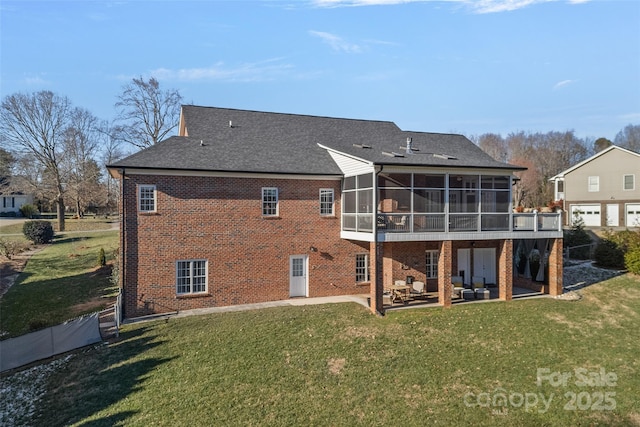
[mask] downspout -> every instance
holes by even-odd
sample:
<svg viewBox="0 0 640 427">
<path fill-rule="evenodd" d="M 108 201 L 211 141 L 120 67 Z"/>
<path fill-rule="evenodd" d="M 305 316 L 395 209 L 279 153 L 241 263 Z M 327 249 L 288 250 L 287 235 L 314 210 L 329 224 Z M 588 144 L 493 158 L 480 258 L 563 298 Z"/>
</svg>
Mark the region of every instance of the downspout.
<svg viewBox="0 0 640 427">
<path fill-rule="evenodd" d="M 124 319 L 126 315 L 125 311 L 126 303 L 125 292 L 126 264 L 126 226 L 125 191 L 125 176 L 126 172 L 123 167 L 121 175 L 121 223 L 120 238 L 121 242 L 120 267 L 120 274 L 121 310 L 121 317 Z"/>
<path fill-rule="evenodd" d="M 377 314 L 383 316 L 385 312 L 383 305 L 382 290 L 383 292 L 382 280 L 383 280 L 382 276 L 383 272 L 381 267 L 382 263 L 378 237 L 378 204 L 379 200 L 378 183 L 378 176 L 382 171 L 384 165 L 380 165 L 380 168 L 374 174 L 374 187 L 373 185 L 374 193 L 374 210 L 373 227 L 374 237 L 375 261 L 375 279 L 376 281 L 374 289 L 375 289 L 374 295 Z"/>
</svg>

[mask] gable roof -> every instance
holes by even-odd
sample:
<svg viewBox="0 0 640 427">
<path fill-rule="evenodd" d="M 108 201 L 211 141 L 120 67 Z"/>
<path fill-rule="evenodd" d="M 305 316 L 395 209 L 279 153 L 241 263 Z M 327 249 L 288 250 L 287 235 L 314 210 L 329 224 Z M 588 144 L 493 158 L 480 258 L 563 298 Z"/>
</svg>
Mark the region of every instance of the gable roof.
<svg viewBox="0 0 640 427">
<path fill-rule="evenodd" d="M 336 118 L 185 105 L 181 108 L 180 131 L 183 136 L 175 136 L 106 167 L 109 168 L 139 168 L 185 170 L 251 172 L 324 175 L 342 175 L 341 171 L 329 155 L 328 150 L 345 154 L 371 164 L 384 165 L 406 165 L 417 166 L 486 168 L 520 170 L 524 168 L 496 161 L 465 137 L 460 135 L 402 131 L 393 122 Z M 406 152 L 407 138 L 411 138 L 413 155 Z M 395 156 L 391 153 L 400 154 L 404 157 Z"/>
<path fill-rule="evenodd" d="M 560 178 L 564 178 L 565 175 L 581 167 L 597 158 L 602 156 L 608 153 L 613 150 L 619 150 L 625 153 L 636 156 L 640 158 L 640 154 L 630 150 L 614 145 L 612 145 L 588 158 L 565 170 L 548 179 L 549 181 L 553 181 Z"/>
</svg>

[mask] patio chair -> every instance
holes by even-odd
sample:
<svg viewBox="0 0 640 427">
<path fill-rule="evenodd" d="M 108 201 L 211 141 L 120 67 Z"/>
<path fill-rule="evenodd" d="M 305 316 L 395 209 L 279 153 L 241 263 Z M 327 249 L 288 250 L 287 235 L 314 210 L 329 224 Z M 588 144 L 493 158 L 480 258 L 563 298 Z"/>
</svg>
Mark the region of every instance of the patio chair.
<svg viewBox="0 0 640 427">
<path fill-rule="evenodd" d="M 452 286 L 453 284 L 452 298 L 462 298 L 462 294 L 461 293 L 464 289 L 463 279 L 462 276 L 452 276 L 451 278 Z"/>
<path fill-rule="evenodd" d="M 478 276 L 474 276 L 471 283 L 472 289 L 474 293 L 474 298 L 477 299 L 480 297 L 480 299 L 484 299 L 488 298 L 488 291 L 485 286 L 485 278 Z"/>
<path fill-rule="evenodd" d="M 412 289 L 410 291 L 411 296 L 418 297 L 425 297 L 426 295 L 426 290 L 425 283 L 420 281 L 414 281 L 412 285 Z"/>
<path fill-rule="evenodd" d="M 485 278 L 480 276 L 473 276 L 472 279 L 471 284 L 471 288 L 475 290 L 475 289 L 484 288 L 485 286 Z"/>
<path fill-rule="evenodd" d="M 393 294 L 390 292 L 386 292 L 384 293 L 383 294 L 383 305 L 392 305 L 393 303 Z"/>
</svg>

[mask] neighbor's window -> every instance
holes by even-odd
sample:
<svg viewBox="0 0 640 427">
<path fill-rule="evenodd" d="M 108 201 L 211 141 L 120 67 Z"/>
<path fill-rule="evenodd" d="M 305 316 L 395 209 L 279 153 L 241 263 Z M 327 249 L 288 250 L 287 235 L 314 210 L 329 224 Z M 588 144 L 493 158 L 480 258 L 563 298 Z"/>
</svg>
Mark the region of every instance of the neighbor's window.
<svg viewBox="0 0 640 427">
<path fill-rule="evenodd" d="M 138 188 L 139 212 L 156 212 L 157 207 L 156 204 L 156 185 L 139 185 Z"/>
<path fill-rule="evenodd" d="M 320 201 L 320 215 L 326 216 L 330 216 L 334 215 L 334 189 L 320 189 L 319 195 Z"/>
<path fill-rule="evenodd" d="M 278 189 L 273 187 L 263 187 L 262 190 L 262 216 L 278 216 Z"/>
<path fill-rule="evenodd" d="M 369 258 L 368 254 L 356 254 L 356 282 L 369 282 Z"/>
<path fill-rule="evenodd" d="M 203 293 L 207 291 L 207 260 L 184 260 L 176 262 L 176 290 L 179 295 L 188 294 Z"/>
<path fill-rule="evenodd" d="M 598 192 L 599 190 L 599 176 L 589 176 L 588 179 L 588 191 L 591 192 Z"/>
<path fill-rule="evenodd" d="M 634 190 L 635 184 L 635 175 L 624 175 L 624 186 L 624 190 Z"/>
<path fill-rule="evenodd" d="M 438 278 L 438 250 L 426 250 L 426 278 Z"/>
</svg>

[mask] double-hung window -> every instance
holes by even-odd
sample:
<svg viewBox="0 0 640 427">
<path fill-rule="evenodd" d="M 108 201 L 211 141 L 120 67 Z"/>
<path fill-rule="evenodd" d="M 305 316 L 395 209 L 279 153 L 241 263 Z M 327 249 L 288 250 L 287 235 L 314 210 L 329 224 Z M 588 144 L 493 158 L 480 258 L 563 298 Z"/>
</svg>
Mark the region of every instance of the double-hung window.
<svg viewBox="0 0 640 427">
<path fill-rule="evenodd" d="M 426 278 L 438 278 L 438 250 L 426 250 Z"/>
<path fill-rule="evenodd" d="M 262 216 L 278 216 L 278 189 L 274 187 L 262 187 Z"/>
<path fill-rule="evenodd" d="M 599 176 L 589 176 L 588 179 L 588 191 L 591 192 L 598 192 L 599 190 Z"/>
<path fill-rule="evenodd" d="M 635 175 L 631 174 L 627 175 L 624 175 L 623 180 L 623 189 L 626 190 L 634 190 L 635 188 Z"/>
<path fill-rule="evenodd" d="M 356 254 L 356 271 L 355 269 L 356 276 L 356 282 L 369 282 L 369 258 L 368 254 Z"/>
<path fill-rule="evenodd" d="M 178 295 L 205 293 L 207 290 L 207 260 L 181 260 L 176 262 L 176 291 Z"/>
<path fill-rule="evenodd" d="M 157 208 L 157 194 L 155 185 L 138 185 L 138 210 L 141 212 L 156 212 Z"/>
<path fill-rule="evenodd" d="M 320 189 L 319 195 L 320 207 L 320 216 L 334 216 L 334 189 Z"/>
</svg>

